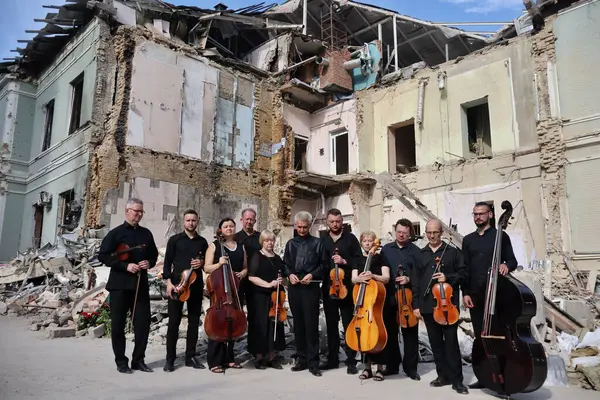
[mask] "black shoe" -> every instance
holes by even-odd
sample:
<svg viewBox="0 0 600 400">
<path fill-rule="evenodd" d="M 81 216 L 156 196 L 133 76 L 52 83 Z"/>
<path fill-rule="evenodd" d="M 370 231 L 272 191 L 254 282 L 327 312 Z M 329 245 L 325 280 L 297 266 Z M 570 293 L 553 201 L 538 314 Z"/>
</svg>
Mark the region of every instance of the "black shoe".
<svg viewBox="0 0 600 400">
<path fill-rule="evenodd" d="M 164 364 L 163 371 L 166 372 L 173 372 L 175 368 L 174 367 L 174 362 L 172 361 L 166 361 L 165 366 Z"/>
<path fill-rule="evenodd" d="M 134 364 L 132 362 L 131 369 L 133 370 L 137 370 L 145 372 L 152 372 L 154 371 L 143 362 L 141 362 Z"/>
<path fill-rule="evenodd" d="M 468 386 L 469 388 L 474 389 L 482 389 L 485 387 L 478 381 L 476 381 L 476 382 L 469 385 Z"/>
<path fill-rule="evenodd" d="M 319 365 L 319 369 L 324 370 L 330 370 L 339 368 L 339 362 L 330 362 L 328 361 Z"/>
<path fill-rule="evenodd" d="M 406 375 L 411 379 L 416 381 L 420 381 L 421 379 L 420 375 L 416 372 L 412 373 Z"/>
<path fill-rule="evenodd" d="M 452 385 L 452 389 L 456 391 L 457 393 L 462 394 L 467 394 L 469 393 L 467 387 L 462 383 L 457 383 Z"/>
<path fill-rule="evenodd" d="M 430 382 L 430 386 L 433 387 L 441 387 L 449 385 L 451 383 L 438 377 L 434 380 Z"/>
<path fill-rule="evenodd" d="M 295 372 L 302 371 L 307 369 L 307 365 L 302 363 L 299 363 L 291 367 L 291 371 Z"/>
<path fill-rule="evenodd" d="M 205 369 L 206 367 L 194 357 L 192 357 L 187 359 L 186 358 L 185 364 L 187 367 L 191 367 L 195 369 Z"/>
<path fill-rule="evenodd" d="M 256 360 L 254 364 L 254 365 L 256 369 L 265 370 L 267 368 L 263 359 L 259 360 Z"/>
<path fill-rule="evenodd" d="M 355 364 L 351 364 L 347 365 L 347 374 L 352 375 L 354 375 L 358 373 L 358 369 Z"/>
<path fill-rule="evenodd" d="M 265 363 L 266 367 L 275 369 L 280 370 L 284 369 L 283 368 L 280 364 L 273 361 L 268 361 Z"/>
<path fill-rule="evenodd" d="M 318 377 L 322 376 L 322 373 L 319 368 L 315 367 L 311 367 L 309 370 L 309 372 L 313 375 Z"/>
<path fill-rule="evenodd" d="M 132 374 L 133 371 L 126 365 L 122 365 L 124 366 L 118 366 L 117 368 L 118 372 L 126 374 Z"/>
</svg>

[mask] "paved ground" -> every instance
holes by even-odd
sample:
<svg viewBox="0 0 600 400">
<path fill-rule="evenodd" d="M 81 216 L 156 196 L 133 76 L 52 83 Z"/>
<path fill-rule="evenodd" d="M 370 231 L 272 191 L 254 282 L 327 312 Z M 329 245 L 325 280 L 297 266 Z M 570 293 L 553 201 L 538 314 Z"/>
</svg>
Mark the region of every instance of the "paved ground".
<svg viewBox="0 0 600 400">
<path fill-rule="evenodd" d="M 286 367 L 282 370 L 256 370 L 248 364 L 242 370 L 229 370 L 226 375 L 212 373 L 207 370 L 195 370 L 183 367 L 170 374 L 163 373 L 164 346 L 153 346 L 148 350 L 146 362 L 155 369 L 154 373 L 135 372 L 131 375 L 124 375 L 117 372 L 114 364 L 110 341 L 106 339 L 95 340 L 88 337 L 63 339 L 46 339 L 44 332 L 31 332 L 28 319 L 0 316 L 0 399 L 100 399 L 198 399 L 237 398 L 246 400 L 257 399 L 305 399 L 315 400 L 328 399 L 419 399 L 441 395 L 446 399 L 493 399 L 490 395 L 478 390 L 472 390 L 468 396 L 458 395 L 448 387 L 440 388 L 430 388 L 427 383 L 436 377 L 431 364 L 421 364 L 419 368 L 423 378 L 421 382 L 414 382 L 403 376 L 389 377 L 385 382 L 375 382 L 371 380 L 361 384 L 357 376 L 347 376 L 343 368 L 325 372 L 321 378 L 314 377 L 306 371 L 293 373 Z M 598 399 L 598 393 L 574 388 L 543 388 L 532 394 L 514 396 L 514 399 L 535 400 L 575 398 L 579 400 Z M 465 370 L 466 384 L 473 379 L 471 371 Z M 132 349 L 132 344 L 128 343 L 128 354 Z"/>
</svg>

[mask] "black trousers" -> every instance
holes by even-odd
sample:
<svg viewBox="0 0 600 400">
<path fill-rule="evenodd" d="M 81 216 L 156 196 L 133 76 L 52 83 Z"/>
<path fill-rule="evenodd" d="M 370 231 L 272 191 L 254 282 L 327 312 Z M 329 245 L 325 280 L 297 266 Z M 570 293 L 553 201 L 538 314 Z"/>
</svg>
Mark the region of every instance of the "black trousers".
<svg viewBox="0 0 600 400">
<path fill-rule="evenodd" d="M 115 290 L 110 292 L 111 332 L 111 336 L 112 346 L 117 366 L 128 366 L 129 360 L 125 355 L 126 346 L 125 331 L 127 320 L 127 311 L 133 312 L 133 307 L 135 299 L 135 291 L 125 290 Z M 151 315 L 150 308 L 149 289 L 140 284 L 135 312 L 133 315 L 134 347 L 131 364 L 134 365 L 144 361 L 147 346 L 150 327 Z"/>
<path fill-rule="evenodd" d="M 187 301 L 188 318 L 188 322 L 185 357 L 187 359 L 195 357 L 198 338 L 199 321 L 202 311 L 203 289 L 202 285 L 197 285 L 193 284 L 190 289 L 190 296 Z M 166 360 L 173 362 L 176 358 L 176 346 L 179 334 L 179 329 L 182 317 L 182 312 L 184 303 L 178 300 L 168 299 L 168 315 L 169 319 L 168 324 L 166 351 Z"/>
<path fill-rule="evenodd" d="M 319 306 L 321 291 L 317 283 L 313 283 L 305 285 L 299 283 L 295 285 L 290 285 L 288 290 L 289 296 L 289 302 L 293 317 L 293 324 L 295 340 L 298 358 L 297 363 L 306 365 L 310 368 L 318 368 L 319 364 Z"/>
<path fill-rule="evenodd" d="M 218 342 L 208 339 L 207 357 L 207 361 L 209 368 L 218 367 L 224 368 L 228 368 L 230 363 L 235 362 L 234 353 L 234 342 Z"/>
<path fill-rule="evenodd" d="M 475 307 L 469 309 L 469 311 L 474 332 L 476 338 L 480 337 L 483 326 L 483 322 L 485 306 L 485 291 L 484 291 L 472 296 L 471 297 Z"/>
<path fill-rule="evenodd" d="M 340 316 L 341 316 L 344 333 L 344 337 L 348 326 L 353 317 L 354 307 L 351 292 L 344 300 L 332 299 L 329 295 L 329 289 L 323 291 L 323 304 L 327 328 L 328 358 L 327 356 L 328 363 L 335 364 L 339 363 L 340 334 L 339 327 Z M 343 347 L 347 357 L 346 365 L 356 365 L 356 352 L 347 346 L 344 339 Z"/>
<path fill-rule="evenodd" d="M 433 314 L 423 314 L 423 318 L 425 322 L 431 347 L 433 352 L 436 369 L 439 378 L 455 384 L 463 382 L 462 362 L 457 333 L 458 324 L 450 325 L 441 325 L 434 321 Z"/>
<path fill-rule="evenodd" d="M 417 372 L 419 356 L 418 323 L 415 327 L 409 328 L 399 328 L 402 334 L 403 347 L 404 353 L 399 359 L 399 363 L 402 363 L 404 372 L 409 375 Z M 387 368 L 391 371 L 395 371 L 393 369 Z M 393 368 L 393 365 L 389 366 Z"/>
</svg>

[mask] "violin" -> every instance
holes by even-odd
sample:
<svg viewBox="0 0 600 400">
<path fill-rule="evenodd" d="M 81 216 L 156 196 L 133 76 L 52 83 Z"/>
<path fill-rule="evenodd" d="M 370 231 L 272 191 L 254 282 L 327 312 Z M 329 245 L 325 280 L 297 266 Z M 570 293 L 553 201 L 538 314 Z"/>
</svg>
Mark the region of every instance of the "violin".
<svg viewBox="0 0 600 400">
<path fill-rule="evenodd" d="M 383 310 L 386 294 L 384 283 L 372 279 L 367 282 L 361 282 L 355 285 L 353 289 L 353 294 L 355 306 L 353 318 L 347 328 L 345 336 L 347 345 L 352 349 L 363 354 L 366 353 L 377 353 L 382 351 L 386 344 L 388 337 L 383 320 Z M 378 237 L 369 251 L 363 272 L 369 272 L 373 257 L 380 245 L 380 241 Z"/>
<path fill-rule="evenodd" d="M 111 257 L 114 257 L 121 261 L 125 262 L 129 260 L 130 252 L 137 249 L 142 249 L 146 247 L 146 244 L 143 244 L 132 247 L 130 247 L 126 244 L 122 243 L 117 246 L 116 250 L 112 253 L 111 252 Z"/>
<path fill-rule="evenodd" d="M 431 288 L 431 283 L 435 274 L 441 272 L 442 260 L 444 254 L 448 246 L 449 242 L 446 242 L 444 249 L 440 257 L 436 257 L 436 266 L 428 287 L 428 292 L 430 287 L 436 303 L 433 310 L 433 317 L 436 322 L 441 325 L 453 325 L 458 322 L 460 315 L 458 308 L 452 303 L 453 290 L 452 286 L 446 282 L 437 282 Z"/>
<path fill-rule="evenodd" d="M 398 304 L 397 319 L 397 324 L 403 328 L 414 327 L 419 322 L 414 313 L 412 306 L 412 301 L 413 297 L 411 289 L 407 289 L 404 284 L 396 283 L 396 299 Z M 398 276 L 404 276 L 402 264 L 400 264 L 398 268 Z"/>
<path fill-rule="evenodd" d="M 239 279 L 234 273 L 228 261 L 208 275 L 207 279 L 207 291 L 211 300 L 210 306 L 206 313 L 204 323 L 206 335 L 212 340 L 219 342 L 230 342 L 239 338 L 247 331 L 247 318 L 242 308 L 238 293 L 239 283 Z M 218 228 L 216 236 L 219 243 L 221 255 L 227 258 L 224 246 L 225 238 L 221 230 Z"/>
<path fill-rule="evenodd" d="M 347 297 L 348 291 L 346 287 L 343 282 L 345 275 L 344 269 L 339 268 L 338 263 L 335 263 L 334 269 L 331 270 L 330 273 L 331 284 L 329 294 L 332 299 L 343 299 Z M 339 250 L 336 248 L 334 251 L 334 255 L 339 255 Z"/>
<path fill-rule="evenodd" d="M 271 295 L 271 307 L 269 311 L 269 318 L 275 322 L 276 325 L 279 322 L 284 322 L 287 318 L 287 312 L 284 307 L 284 303 L 286 300 L 286 295 L 284 291 L 280 291 L 280 284 L 278 283 L 275 291 Z M 277 330 L 275 327 L 274 332 L 274 341 L 276 340 Z M 278 271 L 278 279 L 282 277 L 281 271 Z"/>
<path fill-rule="evenodd" d="M 176 286 L 173 292 L 172 296 L 176 299 L 180 300 L 182 302 L 186 302 L 189 298 L 191 293 L 190 286 L 196 281 L 197 277 L 195 270 L 196 269 L 200 268 L 200 266 L 196 267 L 190 267 L 191 268 L 184 270 L 181 274 L 181 279 L 179 285 Z M 202 251 L 197 256 L 192 259 L 196 260 L 202 260 Z"/>
<path fill-rule="evenodd" d="M 473 344 L 472 357 L 472 364 L 475 376 L 483 386 L 504 396 L 509 396 L 515 393 L 529 393 L 538 389 L 545 383 L 548 368 L 546 355 L 543 345 L 534 338 L 531 332 L 531 319 L 536 315 L 537 305 L 536 298 L 532 291 L 524 284 L 509 274 L 503 276 L 499 274 L 499 267 L 502 262 L 502 241 L 503 231 L 508 226 L 513 210 L 511 203 L 505 200 L 501 205 L 504 212 L 499 219 L 492 264 L 488 274 L 485 298 L 484 315 L 481 337 L 476 337 Z"/>
</svg>

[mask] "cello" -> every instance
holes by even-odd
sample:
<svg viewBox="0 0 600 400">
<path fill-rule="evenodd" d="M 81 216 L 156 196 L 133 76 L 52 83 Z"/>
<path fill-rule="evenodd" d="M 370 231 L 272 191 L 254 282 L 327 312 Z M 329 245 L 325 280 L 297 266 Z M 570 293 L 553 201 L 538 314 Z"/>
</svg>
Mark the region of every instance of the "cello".
<svg viewBox="0 0 600 400">
<path fill-rule="evenodd" d="M 413 297 L 412 290 L 405 287 L 407 285 L 396 283 L 396 298 L 398 306 L 397 317 L 397 324 L 403 328 L 413 327 L 418 324 L 418 320 L 414 314 L 412 306 L 412 301 Z M 404 274 L 402 263 L 398 268 L 398 276 L 403 276 Z"/>
<path fill-rule="evenodd" d="M 371 279 L 367 282 L 361 282 L 355 285 L 353 289 L 353 294 L 355 305 L 353 318 L 347 328 L 345 336 L 347 344 L 352 350 L 363 353 L 377 353 L 383 350 L 387 342 L 388 337 L 383 320 L 383 310 L 386 294 L 384 283 Z M 369 272 L 372 260 L 380 245 L 380 241 L 378 237 L 369 251 L 363 272 Z"/>
<path fill-rule="evenodd" d="M 535 340 L 531 332 L 531 320 L 536 314 L 537 307 L 535 295 L 527 286 L 509 274 L 503 276 L 499 274 L 499 268 L 502 261 L 501 256 L 503 230 L 508 226 L 513 210 L 511 203 L 505 200 L 501 205 L 504 212 L 499 219 L 495 242 L 492 265 L 488 273 L 483 324 L 480 338 L 475 338 L 472 353 L 472 362 L 474 373 L 481 384 L 485 387 L 507 397 L 512 394 L 533 392 L 542 386 L 547 376 L 547 358 L 542 344 Z"/>
<path fill-rule="evenodd" d="M 343 299 L 347 297 L 348 291 L 346 287 L 343 282 L 345 275 L 344 269 L 339 268 L 338 263 L 335 263 L 334 269 L 331 270 L 330 273 L 331 284 L 329 294 L 332 299 Z M 334 255 L 339 255 L 339 250 L 336 248 L 334 251 Z"/>
<path fill-rule="evenodd" d="M 239 280 L 233 271 L 228 261 L 208 275 L 207 279 L 207 290 L 211 300 L 209 309 L 207 310 L 204 322 L 205 330 L 207 335 L 211 340 L 219 342 L 230 342 L 239 338 L 246 332 L 247 326 L 247 319 L 241 305 L 238 292 Z M 219 228 L 216 236 L 218 240 L 222 256 L 227 257 L 223 243 L 226 239 Z"/>
</svg>

